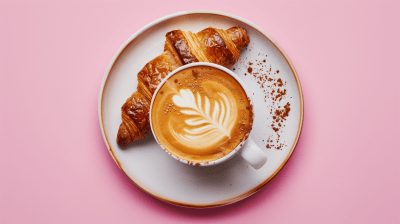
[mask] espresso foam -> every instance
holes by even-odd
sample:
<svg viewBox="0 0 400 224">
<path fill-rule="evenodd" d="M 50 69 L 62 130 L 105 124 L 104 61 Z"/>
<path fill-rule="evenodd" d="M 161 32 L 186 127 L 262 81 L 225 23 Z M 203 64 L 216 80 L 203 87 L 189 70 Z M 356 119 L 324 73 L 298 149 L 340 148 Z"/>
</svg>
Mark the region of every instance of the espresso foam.
<svg viewBox="0 0 400 224">
<path fill-rule="evenodd" d="M 238 146 L 249 133 L 252 125 L 252 108 L 244 90 L 238 82 L 228 74 L 218 69 L 205 66 L 197 66 L 180 71 L 172 76 L 163 84 L 154 100 L 152 110 L 152 125 L 157 139 L 162 146 L 172 154 L 180 158 L 193 162 L 209 162 L 220 158 L 229 153 Z"/>
</svg>

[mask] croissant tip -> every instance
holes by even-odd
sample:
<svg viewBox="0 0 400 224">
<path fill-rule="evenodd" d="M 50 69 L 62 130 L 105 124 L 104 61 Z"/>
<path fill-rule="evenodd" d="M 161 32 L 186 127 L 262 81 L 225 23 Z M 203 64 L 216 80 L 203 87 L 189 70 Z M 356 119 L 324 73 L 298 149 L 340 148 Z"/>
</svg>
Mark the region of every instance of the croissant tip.
<svg viewBox="0 0 400 224">
<path fill-rule="evenodd" d="M 247 33 L 247 30 L 243 28 L 239 27 L 238 27 L 241 31 L 242 29 L 244 41 L 244 46 L 242 48 L 248 47 L 248 46 L 250 42 L 250 38 Z"/>
<path fill-rule="evenodd" d="M 118 145 L 125 148 L 127 146 L 132 142 L 132 139 L 127 128 L 126 127 L 124 123 L 121 123 L 121 124 L 118 131 L 117 138 L 116 140 Z"/>
</svg>

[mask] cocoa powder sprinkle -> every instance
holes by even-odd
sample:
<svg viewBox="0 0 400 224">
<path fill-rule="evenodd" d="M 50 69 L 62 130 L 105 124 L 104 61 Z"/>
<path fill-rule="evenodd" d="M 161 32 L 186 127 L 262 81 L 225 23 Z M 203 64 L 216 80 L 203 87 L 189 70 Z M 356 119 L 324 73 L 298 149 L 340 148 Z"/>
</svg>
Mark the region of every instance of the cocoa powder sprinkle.
<svg viewBox="0 0 400 224">
<path fill-rule="evenodd" d="M 265 148 L 280 150 L 286 145 L 280 142 L 280 138 L 282 133 L 283 133 L 282 129 L 286 126 L 284 123 L 289 115 L 291 109 L 290 104 L 286 99 L 292 98 L 287 96 L 286 82 L 281 78 L 276 77 L 280 70 L 276 69 L 272 70 L 272 65 L 267 63 L 266 59 L 263 58 L 255 59 L 252 61 L 247 61 L 250 59 L 246 58 L 241 64 L 245 66 L 246 70 L 245 76 L 250 75 L 250 77 L 254 79 L 262 90 L 264 96 L 263 98 L 265 102 L 268 102 L 267 110 L 270 114 L 272 118 L 271 128 L 276 135 L 269 136 L 267 142 L 271 142 L 276 141 L 276 145 L 268 143 Z M 259 54 L 258 57 L 267 57 L 267 55 Z"/>
</svg>

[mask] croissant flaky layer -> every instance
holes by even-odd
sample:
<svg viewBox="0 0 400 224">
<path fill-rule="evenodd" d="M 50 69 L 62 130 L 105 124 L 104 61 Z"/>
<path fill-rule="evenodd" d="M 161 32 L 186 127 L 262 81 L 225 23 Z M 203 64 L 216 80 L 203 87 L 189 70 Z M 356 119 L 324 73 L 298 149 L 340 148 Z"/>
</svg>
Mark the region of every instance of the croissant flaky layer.
<svg viewBox="0 0 400 224">
<path fill-rule="evenodd" d="M 234 27 L 224 30 L 209 27 L 197 33 L 193 33 L 189 31 L 174 30 L 166 34 L 166 40 L 163 53 L 146 64 L 138 74 L 138 82 L 137 91 L 130 96 L 121 109 L 121 114 L 122 122 L 118 130 L 117 141 L 118 145 L 125 147 L 130 143 L 136 140 L 141 139 L 151 132 L 149 118 L 150 103 L 154 92 L 161 81 L 165 77 L 173 70 L 183 65 L 195 62 L 206 62 L 215 63 L 223 66 L 229 68 L 238 61 L 241 49 L 248 46 L 250 39 L 245 30 L 239 27 Z"/>
</svg>

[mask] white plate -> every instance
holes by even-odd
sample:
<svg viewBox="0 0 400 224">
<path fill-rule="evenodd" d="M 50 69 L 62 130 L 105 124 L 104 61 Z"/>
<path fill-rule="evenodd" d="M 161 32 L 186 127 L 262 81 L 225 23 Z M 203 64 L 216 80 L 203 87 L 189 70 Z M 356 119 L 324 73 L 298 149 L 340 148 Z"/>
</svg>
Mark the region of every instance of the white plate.
<svg viewBox="0 0 400 224">
<path fill-rule="evenodd" d="M 210 207 L 226 205 L 242 199 L 258 191 L 270 181 L 284 166 L 294 150 L 300 135 L 303 121 L 303 100 L 300 82 L 296 72 L 288 57 L 274 40 L 262 30 L 250 22 L 236 16 L 220 12 L 202 10 L 176 13 L 157 20 L 147 25 L 134 34 L 119 50 L 111 62 L 103 79 L 100 91 L 98 108 L 100 127 L 106 144 L 112 157 L 124 173 L 138 186 L 146 192 L 160 199 L 173 204 L 190 207 Z M 169 31 L 177 29 L 196 32 L 211 26 L 222 29 L 238 26 L 247 30 L 251 40 L 248 48 L 243 50 L 239 61 L 232 69 L 244 82 L 246 86 L 253 94 L 255 118 L 251 137 L 264 151 L 268 156 L 268 162 L 259 170 L 252 169 L 239 155 L 222 164 L 211 167 L 196 167 L 183 164 L 175 160 L 164 152 L 157 144 L 151 134 L 144 139 L 132 143 L 125 149 L 119 147 L 116 142 L 116 137 L 121 120 L 120 108 L 136 89 L 137 83 L 137 74 L 146 63 L 162 53 L 165 39 L 165 34 Z M 275 132 L 271 127 L 274 111 L 288 102 L 290 103 L 290 112 L 279 131 Z M 286 97 L 273 105 L 269 94 L 275 87 L 267 87 L 276 82 L 279 77 L 285 84 L 281 89 L 286 89 Z M 257 59 L 260 65 L 252 64 L 253 72 L 262 68 L 264 71 L 257 75 L 266 74 L 275 81 L 265 82 L 262 89 L 259 79 L 248 73 L 249 62 L 255 63 Z M 284 146 L 280 149 L 276 149 L 277 143 L 268 143 L 276 147 L 266 148 L 268 139 L 274 140 L 280 135 L 279 144 Z M 269 68 L 272 72 L 268 75 Z"/>
</svg>

